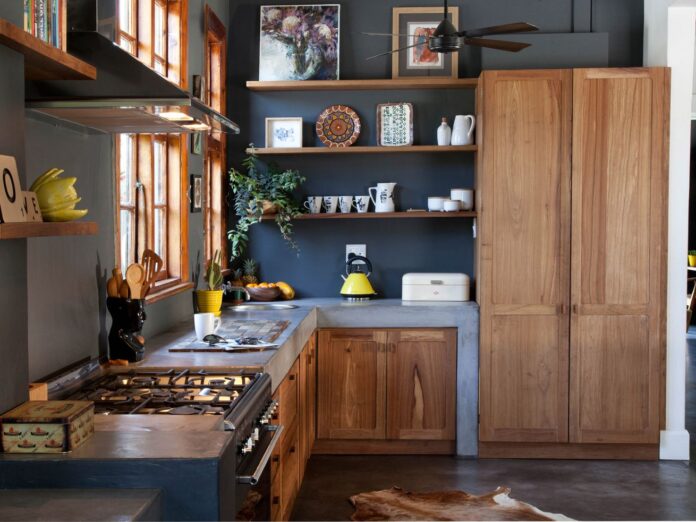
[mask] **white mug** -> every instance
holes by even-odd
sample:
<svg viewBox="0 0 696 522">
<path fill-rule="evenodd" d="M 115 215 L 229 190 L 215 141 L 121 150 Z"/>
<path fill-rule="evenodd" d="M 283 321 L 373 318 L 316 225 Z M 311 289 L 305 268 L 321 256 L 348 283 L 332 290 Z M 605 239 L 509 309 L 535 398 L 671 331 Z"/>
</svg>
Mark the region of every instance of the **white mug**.
<svg viewBox="0 0 696 522">
<path fill-rule="evenodd" d="M 444 211 L 444 203 L 446 198 L 440 197 L 428 197 L 428 211 Z"/>
<path fill-rule="evenodd" d="M 457 200 L 445 199 L 443 203 L 443 210 L 446 212 L 452 212 L 459 211 L 461 208 L 461 202 Z"/>
<path fill-rule="evenodd" d="M 194 316 L 194 323 L 197 340 L 202 341 L 208 335 L 215 334 L 219 328 L 221 323 L 221 319 L 217 317 L 212 313 L 196 313 Z"/>
<path fill-rule="evenodd" d="M 310 196 L 304 203 L 304 207 L 309 210 L 311 214 L 317 214 L 321 212 L 322 202 L 322 196 Z"/>
<path fill-rule="evenodd" d="M 470 189 L 454 188 L 451 191 L 451 199 L 454 200 L 460 201 L 462 210 L 472 210 L 474 205 L 474 191 Z"/>
<path fill-rule="evenodd" d="M 369 195 L 362 195 L 360 196 L 355 196 L 355 200 L 354 205 L 358 213 L 367 213 L 369 209 L 370 197 Z"/>
<path fill-rule="evenodd" d="M 336 213 L 338 204 L 338 196 L 324 196 L 323 200 L 325 209 L 327 213 Z"/>
<path fill-rule="evenodd" d="M 353 196 L 340 196 L 338 200 L 338 205 L 340 209 L 341 213 L 350 213 L 352 209 L 353 205 Z"/>
</svg>

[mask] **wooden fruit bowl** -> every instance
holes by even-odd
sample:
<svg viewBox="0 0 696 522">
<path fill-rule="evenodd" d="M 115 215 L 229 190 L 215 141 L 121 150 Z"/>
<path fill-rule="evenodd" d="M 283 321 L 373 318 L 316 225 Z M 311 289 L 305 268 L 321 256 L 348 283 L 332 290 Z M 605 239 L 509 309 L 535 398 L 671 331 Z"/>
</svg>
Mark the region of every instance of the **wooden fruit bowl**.
<svg viewBox="0 0 696 522">
<path fill-rule="evenodd" d="M 245 287 L 249 293 L 252 301 L 273 301 L 279 298 L 281 294 L 280 288 Z"/>
</svg>

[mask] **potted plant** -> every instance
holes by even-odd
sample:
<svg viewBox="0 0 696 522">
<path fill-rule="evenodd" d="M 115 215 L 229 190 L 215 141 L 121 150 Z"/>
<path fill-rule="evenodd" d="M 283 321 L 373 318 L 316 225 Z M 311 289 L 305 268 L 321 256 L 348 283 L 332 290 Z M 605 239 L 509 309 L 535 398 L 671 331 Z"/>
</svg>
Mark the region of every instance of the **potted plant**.
<svg viewBox="0 0 696 522">
<path fill-rule="evenodd" d="M 234 207 L 237 221 L 233 229 L 228 232 L 228 237 L 231 242 L 231 254 L 233 258 L 239 257 L 248 243 L 248 231 L 251 226 L 261 221 L 263 215 L 271 213 L 275 215 L 275 221 L 282 236 L 293 249 L 297 250 L 297 245 L 292 237 L 292 219 L 301 213 L 301 207 L 294 199 L 292 194 L 305 180 L 297 170 L 281 170 L 276 164 L 271 164 L 265 169 L 259 168 L 257 157 L 253 153 L 242 162 L 245 172 L 239 171 L 233 168 L 230 172 L 230 184 L 235 197 Z"/>
<path fill-rule="evenodd" d="M 696 267 L 696 250 L 692 250 L 688 251 L 688 265 L 691 267 Z"/>
<path fill-rule="evenodd" d="M 217 316 L 220 316 L 223 297 L 223 280 L 221 264 L 221 252 L 216 250 L 211 260 L 209 260 L 204 277 L 208 288 L 207 290 L 197 290 L 196 295 L 199 311 L 202 313 L 213 313 Z"/>
</svg>

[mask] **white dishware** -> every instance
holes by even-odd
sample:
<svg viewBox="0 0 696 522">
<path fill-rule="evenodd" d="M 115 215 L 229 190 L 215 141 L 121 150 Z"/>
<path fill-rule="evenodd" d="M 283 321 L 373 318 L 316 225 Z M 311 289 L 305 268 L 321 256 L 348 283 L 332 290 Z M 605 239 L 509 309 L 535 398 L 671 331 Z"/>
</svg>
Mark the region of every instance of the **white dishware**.
<svg viewBox="0 0 696 522">
<path fill-rule="evenodd" d="M 428 197 L 428 211 L 444 211 L 444 203 L 446 198 L 440 197 Z"/>
<path fill-rule="evenodd" d="M 353 203 L 353 196 L 340 196 L 338 200 L 338 205 L 341 213 L 349 213 L 352 211 Z"/>
<path fill-rule="evenodd" d="M 196 313 L 194 316 L 194 323 L 197 340 L 202 341 L 208 335 L 215 334 L 219 328 L 221 323 L 221 319 L 217 317 L 212 313 Z"/>
<path fill-rule="evenodd" d="M 460 201 L 462 210 L 472 210 L 474 206 L 474 191 L 470 189 L 455 188 L 451 189 L 450 199 Z"/>
<path fill-rule="evenodd" d="M 455 146 L 472 145 L 474 142 L 475 117 L 471 115 L 457 115 L 453 125 L 451 139 L 451 145 Z"/>
<path fill-rule="evenodd" d="M 446 212 L 453 212 L 461 210 L 461 202 L 457 200 L 445 199 L 443 203 L 443 210 Z"/>
<path fill-rule="evenodd" d="M 381 213 L 388 212 L 395 212 L 395 206 L 393 196 L 396 183 L 389 182 L 387 183 L 378 183 L 376 187 L 370 187 L 368 191 L 371 199 L 375 207 L 375 212 Z"/>
<path fill-rule="evenodd" d="M 449 125 L 448 126 L 447 118 L 443 117 L 441 125 L 437 128 L 437 142 L 438 146 L 450 146 L 451 142 L 452 131 Z"/>
<path fill-rule="evenodd" d="M 336 213 L 338 205 L 338 196 L 324 196 L 323 200 L 324 206 L 326 213 Z"/>
<path fill-rule="evenodd" d="M 369 195 L 363 195 L 359 196 L 355 196 L 354 205 L 358 213 L 367 213 L 369 209 L 370 197 Z"/>
<path fill-rule="evenodd" d="M 322 196 L 310 196 L 304 203 L 304 207 L 312 214 L 317 214 L 321 212 L 322 204 Z"/>
</svg>

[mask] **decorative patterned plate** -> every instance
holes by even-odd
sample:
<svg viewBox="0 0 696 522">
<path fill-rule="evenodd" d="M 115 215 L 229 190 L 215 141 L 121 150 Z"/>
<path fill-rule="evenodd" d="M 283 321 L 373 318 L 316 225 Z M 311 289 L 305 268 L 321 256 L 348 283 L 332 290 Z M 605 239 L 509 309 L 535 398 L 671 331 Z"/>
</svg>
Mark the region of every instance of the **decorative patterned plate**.
<svg viewBox="0 0 696 522">
<path fill-rule="evenodd" d="M 342 105 L 335 105 L 325 109 L 318 118 L 316 125 L 316 131 L 319 138 L 326 146 L 334 148 L 339 147 L 348 147 L 354 144 L 357 140 L 360 134 L 361 124 L 360 118 L 352 108 Z"/>
<path fill-rule="evenodd" d="M 377 105 L 377 142 L 378 146 L 412 146 L 414 141 L 413 128 L 413 118 L 414 112 L 412 103 L 386 103 Z"/>
</svg>

